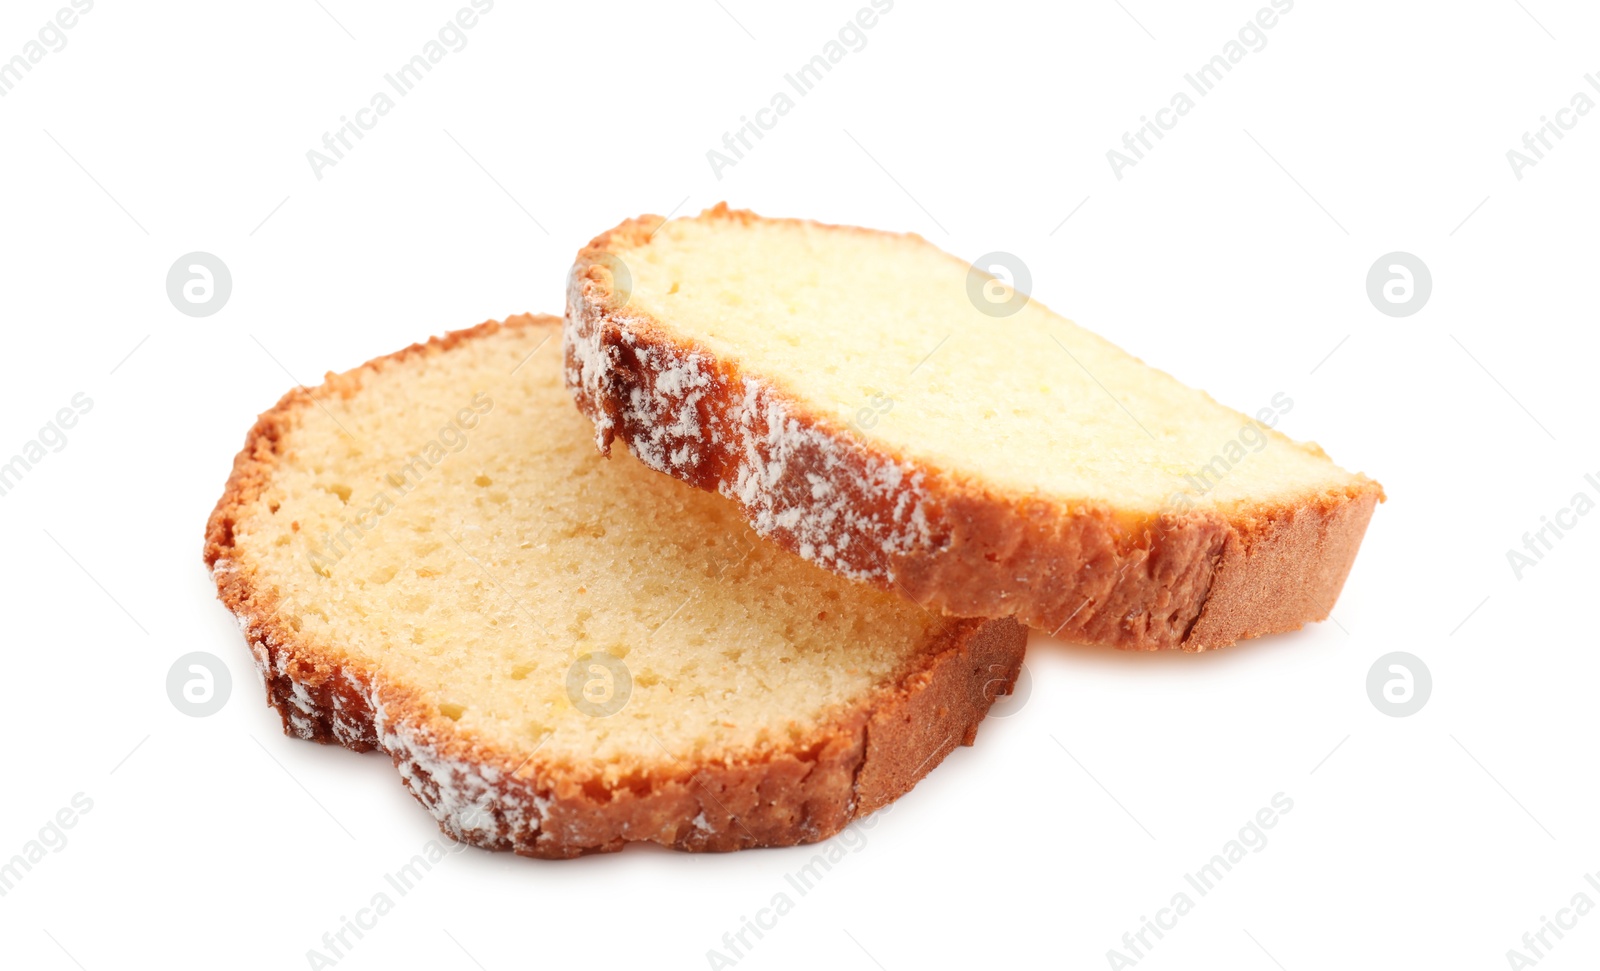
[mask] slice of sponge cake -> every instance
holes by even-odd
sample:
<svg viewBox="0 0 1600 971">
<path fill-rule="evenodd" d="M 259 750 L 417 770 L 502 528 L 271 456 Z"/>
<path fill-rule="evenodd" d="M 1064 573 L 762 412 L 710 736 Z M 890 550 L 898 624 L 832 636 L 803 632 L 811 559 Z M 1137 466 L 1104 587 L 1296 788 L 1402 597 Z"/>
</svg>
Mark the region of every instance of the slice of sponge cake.
<svg viewBox="0 0 1600 971">
<path fill-rule="evenodd" d="M 995 694 L 1009 691 L 1020 664 L 1025 631 L 1012 621 L 945 621 L 893 595 L 843 580 L 753 536 L 732 504 L 649 471 L 625 455 L 603 462 L 562 384 L 556 318 L 519 317 L 420 344 L 288 395 L 253 427 L 208 526 L 205 553 L 223 601 L 237 615 L 287 734 L 391 755 L 406 786 L 456 839 L 535 856 L 564 858 L 644 840 L 683 850 L 721 850 L 816 841 L 902 794 L 957 744 L 969 743 Z"/>
<path fill-rule="evenodd" d="M 1381 489 L 1375 481 L 1340 469 L 1316 445 L 1300 444 L 1170 377 L 915 236 L 762 217 L 720 206 L 693 218 L 631 220 L 597 238 L 580 252 L 570 278 L 566 322 L 567 382 L 604 448 L 618 437 L 650 467 L 735 499 L 757 531 L 829 569 L 959 616 L 1010 616 L 1065 638 L 1139 649 L 1204 649 L 1326 618 L 1342 587 Z"/>
</svg>

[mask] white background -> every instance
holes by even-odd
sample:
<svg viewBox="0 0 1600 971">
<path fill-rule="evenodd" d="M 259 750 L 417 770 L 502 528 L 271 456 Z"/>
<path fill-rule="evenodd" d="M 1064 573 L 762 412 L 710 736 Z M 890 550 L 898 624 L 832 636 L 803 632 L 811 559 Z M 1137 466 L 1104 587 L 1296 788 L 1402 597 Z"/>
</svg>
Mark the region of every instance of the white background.
<svg viewBox="0 0 1600 971">
<path fill-rule="evenodd" d="M 78 792 L 94 801 L 68 837 L 0 900 L 0 965 L 21 968 L 294 968 L 438 831 L 383 759 L 287 739 L 262 699 L 243 643 L 200 561 L 202 528 L 250 422 L 288 388 L 439 332 L 526 310 L 560 312 L 565 272 L 578 246 L 626 217 L 714 205 L 917 232 L 964 258 L 1004 249 L 1028 263 L 1035 297 L 1230 405 L 1252 412 L 1281 390 L 1295 401 L 1281 427 L 1387 487 L 1333 621 L 1206 655 L 1125 655 L 1034 639 L 1031 695 L 877 820 L 862 844 L 738 963 L 739 968 L 1108 967 L 1108 955 L 1279 791 L 1294 808 L 1139 964 L 1139 968 L 1504 968 L 1523 934 L 1566 905 L 1600 864 L 1594 773 L 1598 514 L 1588 516 L 1519 581 L 1505 557 L 1600 471 L 1594 428 L 1597 111 L 1518 180 L 1505 155 L 1599 71 L 1600 12 L 1580 2 L 1493 0 L 1469 4 L 1300 1 L 1142 162 L 1115 178 L 1105 154 L 1232 38 L 1262 2 L 900 3 L 746 158 L 716 178 L 705 157 L 864 3 L 497 3 L 454 52 L 319 181 L 305 156 L 465 3 L 116 4 L 102 1 L 0 101 L 0 311 L 6 324 L 0 458 L 8 458 L 79 391 L 94 408 L 1 502 L 6 700 L 0 860 L 18 852 Z M 470 850 L 450 857 L 354 948 L 340 968 L 699 967 L 816 849 L 694 856 L 634 848 L 558 864 Z M 219 715 L 191 719 L 168 702 L 163 679 L 176 657 L 200 649 L 227 661 L 236 690 Z M 232 269 L 232 299 L 211 318 L 179 315 L 163 290 L 168 267 L 195 249 L 217 254 Z M 1364 292 L 1368 267 L 1394 249 L 1415 253 L 1432 269 L 1432 299 L 1413 317 L 1380 315 Z M 1427 707 L 1405 719 L 1378 712 L 1364 686 L 1374 660 L 1399 649 L 1423 658 L 1435 682 Z M 0 11 L 0 59 L 19 52 L 63 3 L 16 0 Z M 1590 968 L 1600 956 L 1600 912 L 1580 919 L 1539 968 Z"/>
</svg>

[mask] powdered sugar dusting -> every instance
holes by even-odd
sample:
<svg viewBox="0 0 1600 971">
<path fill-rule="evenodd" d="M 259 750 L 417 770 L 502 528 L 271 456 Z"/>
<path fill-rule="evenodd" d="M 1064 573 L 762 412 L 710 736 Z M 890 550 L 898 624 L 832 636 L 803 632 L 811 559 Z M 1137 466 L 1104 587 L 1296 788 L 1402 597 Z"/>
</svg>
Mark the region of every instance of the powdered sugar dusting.
<svg viewBox="0 0 1600 971">
<path fill-rule="evenodd" d="M 565 857 L 599 849 L 617 849 L 626 840 L 652 840 L 685 849 L 732 848 L 744 845 L 749 833 L 738 820 L 724 814 L 708 822 L 699 784 L 669 780 L 647 794 L 619 793 L 608 808 L 634 801 L 642 817 L 684 821 L 636 834 L 626 812 L 614 820 L 591 804 L 582 789 L 528 757 L 513 769 L 470 746 L 461 754 L 461 737 L 439 735 L 434 724 L 416 717 L 416 702 L 340 661 L 300 649 L 294 635 L 285 630 L 281 607 L 262 615 L 246 607 L 235 610 L 269 702 L 281 713 L 286 734 L 307 740 L 336 741 L 360 752 L 378 748 L 390 756 L 405 786 L 453 839 L 490 849 L 512 850 L 534 856 Z M 213 576 L 235 572 L 234 566 L 221 560 Z"/>
<path fill-rule="evenodd" d="M 600 331 L 592 319 L 584 319 L 584 294 L 589 283 L 579 275 L 582 263 L 573 266 L 568 276 L 567 325 L 563 327 L 564 365 L 565 384 L 571 389 L 585 389 L 590 400 L 599 400 L 600 383 L 616 369 L 621 352 L 616 348 L 606 348 L 601 339 Z M 587 415 L 595 425 L 597 445 L 603 450 L 607 449 L 616 424 L 610 413 L 602 409 Z"/>
<path fill-rule="evenodd" d="M 805 558 L 852 579 L 893 582 L 893 559 L 931 543 L 923 474 L 913 466 L 862 448 L 848 431 L 801 418 L 792 401 L 768 382 L 732 374 L 707 353 L 656 336 L 660 326 L 645 317 L 604 310 L 576 277 L 570 285 L 565 331 L 569 352 L 566 380 L 584 413 L 592 419 L 602 448 L 613 433 L 622 437 L 633 454 L 647 466 L 735 499 L 757 532 L 777 540 Z"/>
<path fill-rule="evenodd" d="M 740 502 L 758 533 L 783 537 L 800 555 L 849 578 L 893 581 L 891 559 L 930 542 L 922 474 L 906 464 L 882 458 L 855 445 L 845 433 L 800 422 L 782 393 L 762 382 L 747 378 L 733 419 L 740 459 L 734 479 L 721 483 L 720 491 Z M 870 537 L 872 549 L 849 547 L 855 537 Z"/>
<path fill-rule="evenodd" d="M 517 841 L 531 845 L 544 828 L 549 801 L 524 797 L 520 787 L 508 790 L 495 766 L 443 757 L 424 727 L 400 720 L 391 722 L 375 693 L 374 698 L 374 722 L 381 747 L 391 754 L 406 786 L 432 814 L 444 832 L 461 841 L 493 849 L 511 849 Z"/>
<path fill-rule="evenodd" d="M 512 780 L 493 764 L 447 757 L 426 726 L 392 717 L 379 686 L 343 667 L 334 677 L 315 680 L 315 667 L 297 664 L 293 651 L 279 642 L 271 624 L 257 622 L 241 612 L 240 623 L 257 670 L 267 688 L 268 699 L 282 714 L 287 735 L 314 741 L 321 729 L 340 743 L 361 751 L 376 746 L 390 755 L 404 783 L 438 822 L 442 830 L 455 839 L 492 849 L 531 849 L 543 832 L 552 800 L 535 792 L 522 780 Z"/>
</svg>

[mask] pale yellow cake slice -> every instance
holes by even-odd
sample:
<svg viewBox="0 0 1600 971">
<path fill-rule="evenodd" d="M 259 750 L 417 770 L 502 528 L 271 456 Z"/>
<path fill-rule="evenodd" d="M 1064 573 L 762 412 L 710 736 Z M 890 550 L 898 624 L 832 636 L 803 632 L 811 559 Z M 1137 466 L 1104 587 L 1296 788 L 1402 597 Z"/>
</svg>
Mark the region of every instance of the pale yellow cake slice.
<svg viewBox="0 0 1600 971">
<path fill-rule="evenodd" d="M 650 471 L 624 455 L 603 461 L 562 383 L 557 318 L 524 316 L 431 340 L 288 395 L 255 424 L 208 525 L 205 555 L 225 604 L 236 613 L 288 735 L 389 753 L 408 788 L 457 840 L 536 856 L 567 857 L 645 840 L 684 850 L 724 850 L 819 840 L 904 793 L 958 744 L 968 744 L 995 694 L 1009 692 L 1021 662 L 1025 630 L 1013 621 L 948 621 L 892 595 L 841 579 L 753 536 L 732 504 Z"/>
<path fill-rule="evenodd" d="M 756 530 L 828 569 L 959 616 L 1012 617 L 1061 637 L 1137 649 L 1206 649 L 1324 619 L 1340 592 L 1382 488 L 1374 480 L 1339 468 L 1316 445 L 1297 443 L 1270 427 L 1287 409 L 1281 397 L 1250 416 L 1230 410 L 915 236 L 757 216 L 720 206 L 693 218 L 631 220 L 582 249 L 570 278 L 565 332 L 566 380 L 604 449 L 618 437 L 650 467 L 736 500 Z"/>
</svg>

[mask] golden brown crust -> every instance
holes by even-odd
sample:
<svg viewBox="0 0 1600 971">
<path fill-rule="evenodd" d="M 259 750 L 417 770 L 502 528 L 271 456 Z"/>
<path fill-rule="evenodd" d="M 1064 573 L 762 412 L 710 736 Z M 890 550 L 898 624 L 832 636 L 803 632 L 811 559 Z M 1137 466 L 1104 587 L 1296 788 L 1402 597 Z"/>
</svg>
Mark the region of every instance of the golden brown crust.
<svg viewBox="0 0 1600 971">
<path fill-rule="evenodd" d="M 1115 509 L 999 493 L 983 483 L 921 463 L 810 408 L 785 388 L 782 376 L 746 374 L 736 361 L 721 360 L 629 302 L 614 283 L 614 253 L 646 242 L 663 220 L 647 215 L 602 234 L 579 252 L 569 282 L 564 337 L 567 384 L 605 451 L 616 436 L 652 468 L 738 500 L 758 533 L 836 572 L 893 590 L 954 617 L 1010 617 L 1068 640 L 1145 650 L 1205 650 L 1325 619 L 1339 595 L 1382 489 L 1371 480 L 1278 506 L 1253 508 L 1228 517 L 1208 510 L 1133 519 Z M 748 222 L 763 218 L 722 204 L 699 217 Z"/>
<path fill-rule="evenodd" d="M 408 790 L 435 816 L 445 834 L 476 845 L 538 857 L 561 858 L 619 849 L 628 842 L 648 841 L 683 850 L 716 851 L 817 841 L 901 795 L 958 744 L 968 744 L 997 693 L 1009 693 L 1020 666 L 1026 632 L 1012 621 L 947 621 L 907 672 L 861 707 L 790 750 L 707 764 L 676 763 L 612 789 L 595 772 L 503 751 L 465 734 L 404 685 L 386 681 L 381 670 L 304 636 L 285 619 L 277 590 L 234 557 L 233 525 L 268 486 L 299 410 L 315 406 L 314 394 L 348 396 L 360 389 L 364 376 L 416 355 L 432 355 L 504 327 L 558 327 L 557 318 L 524 315 L 431 339 L 337 376 L 330 374 L 320 390 L 292 390 L 253 426 L 206 528 L 205 556 L 224 604 L 237 616 L 266 687 L 268 703 L 279 711 L 287 735 L 364 751 L 381 749 L 391 756 Z"/>
</svg>

